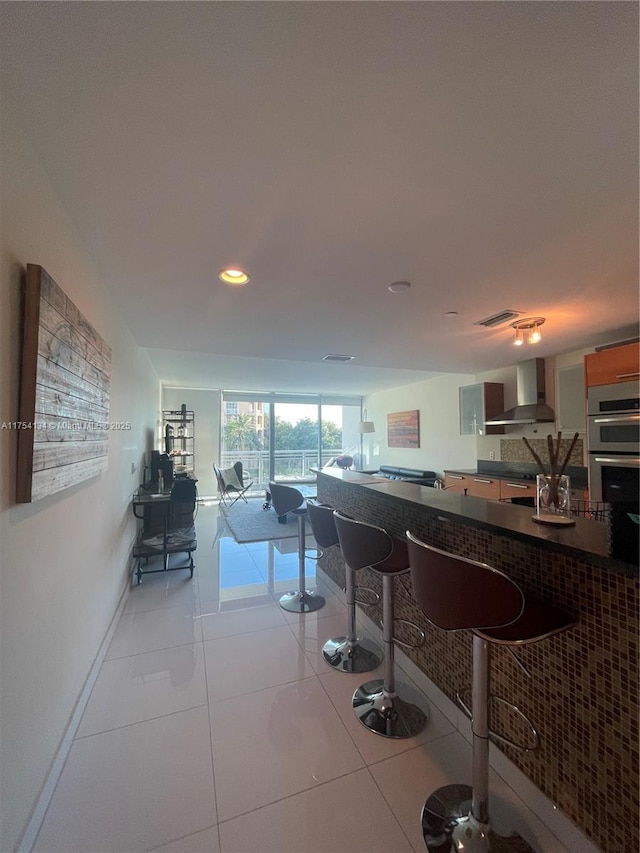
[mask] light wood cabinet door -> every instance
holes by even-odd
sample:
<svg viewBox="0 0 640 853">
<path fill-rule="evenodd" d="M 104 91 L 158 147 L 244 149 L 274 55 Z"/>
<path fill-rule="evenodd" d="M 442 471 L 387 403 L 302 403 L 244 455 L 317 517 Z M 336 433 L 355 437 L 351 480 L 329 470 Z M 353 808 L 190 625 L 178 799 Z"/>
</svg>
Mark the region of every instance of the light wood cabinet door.
<svg viewBox="0 0 640 853">
<path fill-rule="evenodd" d="M 472 496 L 483 498 L 496 501 L 500 499 L 500 481 L 491 479 L 478 474 L 478 476 L 469 477 L 466 486 L 467 489 L 466 494 Z"/>
<path fill-rule="evenodd" d="M 634 343 L 585 355 L 585 374 L 587 387 L 631 381 L 640 378 L 640 343 Z"/>
<path fill-rule="evenodd" d="M 500 500 L 509 500 L 512 498 L 531 497 L 536 498 L 536 485 L 531 483 L 524 483 L 515 481 L 503 480 L 500 484 Z"/>
<path fill-rule="evenodd" d="M 464 494 L 476 497 L 480 497 L 496 501 L 500 499 L 500 481 L 483 475 L 463 474 L 445 471 L 445 488 L 455 493 Z"/>
<path fill-rule="evenodd" d="M 464 491 L 467 479 L 464 475 L 445 472 L 445 488 L 454 493 L 464 494 Z"/>
</svg>

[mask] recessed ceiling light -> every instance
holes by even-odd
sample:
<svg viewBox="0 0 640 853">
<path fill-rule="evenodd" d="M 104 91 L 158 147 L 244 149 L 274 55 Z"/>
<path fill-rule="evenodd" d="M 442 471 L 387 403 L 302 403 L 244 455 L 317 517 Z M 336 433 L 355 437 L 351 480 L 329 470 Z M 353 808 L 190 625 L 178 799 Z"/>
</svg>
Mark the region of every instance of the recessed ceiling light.
<svg viewBox="0 0 640 853">
<path fill-rule="evenodd" d="M 396 293 L 408 290 L 411 286 L 411 283 L 407 281 L 398 281 L 393 283 L 388 286 L 388 290 L 393 293 Z"/>
<path fill-rule="evenodd" d="M 249 275 L 243 270 L 235 268 L 228 268 L 220 271 L 218 275 L 219 279 L 226 283 L 239 285 L 244 284 L 250 281 Z"/>
<path fill-rule="evenodd" d="M 445 316 L 450 318 L 454 318 L 458 316 L 458 312 L 456 311 L 447 311 L 449 312 L 445 312 Z"/>
</svg>

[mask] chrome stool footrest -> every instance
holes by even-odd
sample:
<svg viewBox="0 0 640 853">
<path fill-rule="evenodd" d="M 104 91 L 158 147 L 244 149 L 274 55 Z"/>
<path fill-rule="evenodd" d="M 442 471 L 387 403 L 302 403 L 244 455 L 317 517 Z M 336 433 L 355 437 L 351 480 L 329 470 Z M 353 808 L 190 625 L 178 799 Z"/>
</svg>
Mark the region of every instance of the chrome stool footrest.
<svg viewBox="0 0 640 853">
<path fill-rule="evenodd" d="M 381 599 L 380 595 L 371 588 L 360 586 L 355 586 L 354 589 L 355 602 L 361 606 L 365 607 L 369 607 L 374 606 L 379 603 Z M 358 598 L 357 595 L 358 591 L 364 591 L 372 594 L 374 598 L 373 601 L 368 602 Z"/>
<path fill-rule="evenodd" d="M 426 848 L 429 853 L 494 853 L 535 853 L 532 847 L 518 834 L 507 837 L 497 835 L 487 824 L 480 823 L 470 815 L 472 795 L 472 788 L 466 785 L 453 784 L 439 788 L 427 799 L 422 812 L 422 829 Z"/>
<path fill-rule="evenodd" d="M 305 559 L 313 561 L 318 561 L 323 557 L 324 553 L 322 549 L 315 547 L 309 547 L 305 549 Z M 314 550 L 315 554 L 307 553 Z"/>
<path fill-rule="evenodd" d="M 421 639 L 416 643 L 409 643 L 399 640 L 394 634 L 393 642 L 404 648 L 413 649 L 421 648 L 424 644 L 426 639 L 426 636 L 424 632 L 417 624 L 405 619 L 395 618 L 393 623 L 401 623 L 408 626 L 416 631 Z"/>
<path fill-rule="evenodd" d="M 537 750 L 539 743 L 539 733 L 530 719 L 513 703 L 511 703 L 501 697 L 493 695 L 489 697 L 489 708 L 492 703 L 501 704 L 511 710 L 523 721 L 525 725 L 530 731 L 532 736 L 530 744 L 519 744 L 503 736 L 498 734 L 489 728 L 489 737 L 492 741 L 515 749 L 524 752 L 531 752 Z M 471 720 L 473 719 L 471 707 L 467 700 L 471 690 L 467 689 L 456 694 L 456 698 L 457 702 L 467 717 Z"/>
</svg>

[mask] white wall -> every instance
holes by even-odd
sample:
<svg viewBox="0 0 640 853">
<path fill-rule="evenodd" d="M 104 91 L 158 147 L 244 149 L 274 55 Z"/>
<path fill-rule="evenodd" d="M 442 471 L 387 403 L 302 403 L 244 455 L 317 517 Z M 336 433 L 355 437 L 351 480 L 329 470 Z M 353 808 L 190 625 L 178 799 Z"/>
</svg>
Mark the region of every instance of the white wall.
<svg viewBox="0 0 640 853">
<path fill-rule="evenodd" d="M 0 422 L 17 421 L 21 338 L 21 283 L 26 262 L 42 265 L 90 321 L 113 350 L 110 421 L 131 421 L 132 431 L 110 432 L 108 470 L 99 476 L 34 504 L 15 505 L 16 432 L 0 429 L 0 850 L 9 852 L 19 842 L 84 683 L 129 580 L 129 552 L 135 532 L 129 497 L 140 481 L 141 471 L 131 472 L 131 462 L 139 467 L 146 451 L 150 450 L 159 402 L 159 382 L 144 351 L 138 349 L 87 258 L 59 200 L 55 196 L 38 161 L 4 99 L 0 159 L 2 169 L 0 271 Z"/>
<path fill-rule="evenodd" d="M 195 459 L 195 475 L 198 479 L 198 492 L 201 497 L 217 495 L 217 487 L 212 465 L 219 462 L 219 447 L 221 390 L 201 390 L 167 387 L 162 388 L 162 409 L 179 410 L 183 402 L 194 413 L 195 429 L 194 451 Z"/>
<path fill-rule="evenodd" d="M 475 467 L 476 458 L 476 436 L 459 436 L 458 401 L 459 387 L 475 383 L 475 376 L 466 374 L 447 374 L 432 379 L 369 395 L 364 400 L 368 419 L 374 422 L 376 430 L 374 434 L 362 436 L 367 468 L 376 468 L 381 464 L 433 470 L 442 475 L 444 468 L 463 469 Z M 387 444 L 387 413 L 419 409 L 420 425 L 420 449 L 389 448 Z"/>
</svg>

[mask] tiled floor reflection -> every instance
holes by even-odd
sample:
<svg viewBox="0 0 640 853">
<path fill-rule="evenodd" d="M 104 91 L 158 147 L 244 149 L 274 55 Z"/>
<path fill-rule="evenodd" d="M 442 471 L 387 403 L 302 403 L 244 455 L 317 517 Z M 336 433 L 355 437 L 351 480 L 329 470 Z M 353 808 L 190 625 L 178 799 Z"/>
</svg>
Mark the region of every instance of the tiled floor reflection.
<svg viewBox="0 0 640 853">
<path fill-rule="evenodd" d="M 425 853 L 418 825 L 421 804 L 434 787 L 450 781 L 469 782 L 470 750 L 467 742 L 432 704 L 428 729 L 410 741 L 391 741 L 368 732 L 352 715 L 350 700 L 356 686 L 372 677 L 336 673 L 325 665 L 320 651 L 326 638 L 345 634 L 346 612 L 342 599 L 315 577 L 316 562 L 307 560 L 307 588 L 316 588 L 326 599 L 325 608 L 305 616 L 285 612 L 277 605 L 280 595 L 297 587 L 298 569 L 296 539 L 237 545 L 214 505 L 198 509 L 196 573 L 149 574 L 131 590 L 34 848 L 41 853 L 136 853 L 140 851 L 198 853 Z M 501 832 L 516 828 L 539 853 L 567 853 L 565 849 L 517 796 L 494 774 L 491 788 Z"/>
</svg>

